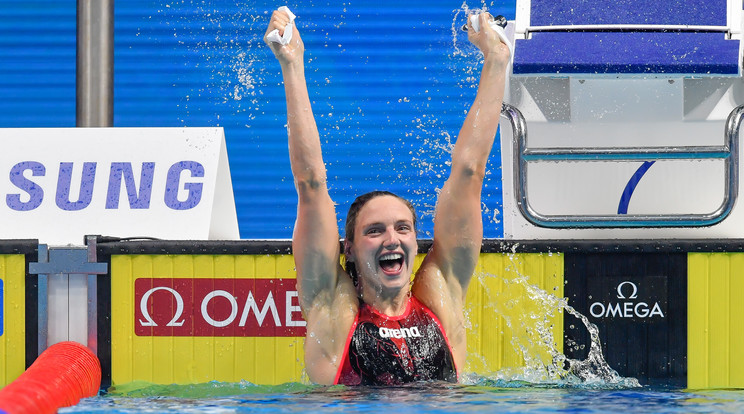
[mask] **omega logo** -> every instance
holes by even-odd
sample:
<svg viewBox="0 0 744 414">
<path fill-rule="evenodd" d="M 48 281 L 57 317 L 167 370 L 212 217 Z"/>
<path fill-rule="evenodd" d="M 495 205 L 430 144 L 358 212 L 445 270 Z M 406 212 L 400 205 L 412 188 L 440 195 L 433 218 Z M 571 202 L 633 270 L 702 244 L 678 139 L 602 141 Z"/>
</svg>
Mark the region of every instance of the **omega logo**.
<svg viewBox="0 0 744 414">
<path fill-rule="evenodd" d="M 616 287 L 617 293 L 616 298 L 622 301 L 604 303 L 600 302 L 595 302 L 591 304 L 589 310 L 591 315 L 596 318 L 650 318 L 657 317 L 664 318 L 665 316 L 658 301 L 651 304 L 644 301 L 631 301 L 638 298 L 638 287 L 634 282 L 628 281 L 623 281 Z"/>
<path fill-rule="evenodd" d="M 237 321 L 237 327 L 245 327 L 248 322 L 248 315 L 252 313 L 259 327 L 263 326 L 267 316 L 272 323 L 268 325 L 277 327 L 284 326 L 291 327 L 295 326 L 300 327 L 305 326 L 306 322 L 302 319 L 298 320 L 293 316 L 301 311 L 298 306 L 293 305 L 293 300 L 298 297 L 297 291 L 285 291 L 284 321 L 280 317 L 280 312 L 272 292 L 268 292 L 261 308 L 259 303 L 254 296 L 252 291 L 249 291 L 241 310 L 236 296 L 226 290 L 216 289 L 206 294 L 199 304 L 195 297 L 193 316 L 187 311 L 186 318 L 192 318 L 195 323 L 205 323 L 216 328 L 222 328 L 230 325 Z M 182 319 L 185 309 L 183 298 L 177 290 L 164 286 L 159 286 L 147 290 L 142 296 L 139 302 L 141 315 L 143 319 L 139 319 L 140 326 L 158 327 L 158 325 L 152 317 L 148 308 L 148 304 L 153 293 L 161 290 L 170 293 L 175 300 L 175 310 L 171 310 L 174 315 L 165 326 L 176 327 L 182 327 L 187 319 Z M 210 302 L 218 300 L 227 301 L 230 314 L 222 319 L 218 319 L 210 313 L 209 309 Z M 237 318 L 240 312 L 240 319 Z"/>
</svg>

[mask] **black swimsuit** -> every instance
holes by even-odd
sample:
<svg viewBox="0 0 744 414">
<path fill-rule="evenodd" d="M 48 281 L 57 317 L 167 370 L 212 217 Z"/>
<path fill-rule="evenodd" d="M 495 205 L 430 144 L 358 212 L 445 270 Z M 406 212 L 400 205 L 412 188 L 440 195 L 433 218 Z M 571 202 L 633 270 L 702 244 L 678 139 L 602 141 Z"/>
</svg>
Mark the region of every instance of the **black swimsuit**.
<svg viewBox="0 0 744 414">
<path fill-rule="evenodd" d="M 449 343 L 438 319 L 428 308 L 412 296 L 403 315 L 392 317 L 379 313 L 370 306 L 363 303 L 347 339 L 346 353 L 335 379 L 335 384 L 354 385 L 394 385 L 418 381 L 442 380 L 452 382 L 457 382 L 457 373 Z"/>
</svg>

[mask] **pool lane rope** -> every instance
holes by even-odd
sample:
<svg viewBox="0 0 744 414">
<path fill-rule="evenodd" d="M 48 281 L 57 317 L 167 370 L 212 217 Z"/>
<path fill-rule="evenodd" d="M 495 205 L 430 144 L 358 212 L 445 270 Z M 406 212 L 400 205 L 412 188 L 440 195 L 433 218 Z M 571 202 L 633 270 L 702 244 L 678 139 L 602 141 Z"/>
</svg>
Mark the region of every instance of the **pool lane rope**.
<svg viewBox="0 0 744 414">
<path fill-rule="evenodd" d="M 69 341 L 55 344 L 46 349 L 26 371 L 14 381 L 0 390 L 0 413 L 14 414 L 19 413 L 54 413 L 60 408 L 77 404 L 81 398 L 91 397 L 97 395 L 100 387 L 101 379 L 101 370 L 99 360 L 91 350 L 78 343 Z"/>
</svg>

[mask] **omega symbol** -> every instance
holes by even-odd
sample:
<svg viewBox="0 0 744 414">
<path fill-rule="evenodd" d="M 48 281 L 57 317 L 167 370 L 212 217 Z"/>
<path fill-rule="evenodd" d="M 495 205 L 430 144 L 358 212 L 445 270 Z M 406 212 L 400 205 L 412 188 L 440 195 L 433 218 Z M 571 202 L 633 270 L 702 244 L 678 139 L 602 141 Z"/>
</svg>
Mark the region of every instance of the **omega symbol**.
<svg viewBox="0 0 744 414">
<path fill-rule="evenodd" d="M 624 281 L 617 286 L 617 298 L 620 299 L 636 299 L 637 297 L 638 289 L 635 283 L 634 283 L 630 281 Z M 632 290 L 631 291 L 631 295 L 627 297 L 623 294 L 623 286 L 625 285 L 630 285 Z"/>
<path fill-rule="evenodd" d="M 174 316 L 170 322 L 165 326 L 182 326 L 186 320 L 176 321 L 181 317 L 184 308 L 183 299 L 179 293 L 173 289 L 168 287 L 164 287 L 156 287 L 149 290 L 142 296 L 140 303 L 140 309 L 142 314 L 146 321 L 139 320 L 141 326 L 158 326 L 150 315 L 147 309 L 147 303 L 151 294 L 159 290 L 165 290 L 171 293 L 176 300 L 176 311 Z"/>
</svg>

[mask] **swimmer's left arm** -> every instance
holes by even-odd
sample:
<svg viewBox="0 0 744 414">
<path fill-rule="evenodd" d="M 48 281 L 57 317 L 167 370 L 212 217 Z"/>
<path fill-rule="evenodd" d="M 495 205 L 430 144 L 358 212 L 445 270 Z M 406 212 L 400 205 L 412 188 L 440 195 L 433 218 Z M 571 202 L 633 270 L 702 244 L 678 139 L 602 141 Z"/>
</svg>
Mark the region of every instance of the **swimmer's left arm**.
<svg viewBox="0 0 744 414">
<path fill-rule="evenodd" d="M 454 299 L 464 301 L 466 290 L 478 260 L 483 234 L 481 214 L 481 193 L 488 160 L 498 127 L 503 99 L 506 69 L 509 58 L 508 48 L 486 22 L 490 16 L 485 13 L 480 16 L 482 28 L 478 34 L 469 26 L 469 39 L 483 52 L 484 62 L 476 97 L 466 117 L 453 150 L 451 172 L 438 197 L 434 223 L 434 244 L 429 258 L 438 269 Z"/>
<path fill-rule="evenodd" d="M 476 97 L 466 117 L 453 150 L 451 172 L 438 197 L 434 222 L 434 239 L 432 248 L 422 264 L 414 279 L 413 294 L 435 313 L 439 319 L 446 334 L 457 366 L 465 366 L 467 346 L 464 312 L 467 289 L 478 259 L 482 242 L 483 231 L 481 215 L 481 193 L 487 163 L 497 130 L 501 111 L 509 52 L 507 46 L 501 42 L 486 20 L 487 16 L 483 13 L 480 24 L 481 30 L 477 35 L 469 24 L 468 37 L 484 53 L 484 62 Z"/>
</svg>

